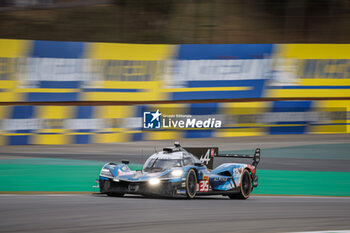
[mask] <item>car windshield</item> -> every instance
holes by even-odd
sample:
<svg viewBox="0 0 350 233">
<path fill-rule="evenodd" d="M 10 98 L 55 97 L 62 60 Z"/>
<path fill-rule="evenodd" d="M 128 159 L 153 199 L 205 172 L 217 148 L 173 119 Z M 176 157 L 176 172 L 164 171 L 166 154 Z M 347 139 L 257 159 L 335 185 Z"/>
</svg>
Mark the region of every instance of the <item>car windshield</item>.
<svg viewBox="0 0 350 233">
<path fill-rule="evenodd" d="M 181 167 L 181 159 L 165 159 L 153 158 L 155 159 L 150 159 L 150 160 L 146 162 L 143 168 L 145 171 L 150 170 L 165 170 L 174 167 Z"/>
</svg>

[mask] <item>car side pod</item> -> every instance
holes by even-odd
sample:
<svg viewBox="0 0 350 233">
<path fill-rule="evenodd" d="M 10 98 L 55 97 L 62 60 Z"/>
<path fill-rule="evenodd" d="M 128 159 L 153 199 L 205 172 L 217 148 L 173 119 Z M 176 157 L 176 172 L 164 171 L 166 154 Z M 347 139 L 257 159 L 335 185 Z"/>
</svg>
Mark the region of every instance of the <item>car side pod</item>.
<svg viewBox="0 0 350 233">
<path fill-rule="evenodd" d="M 254 165 L 254 170 L 256 171 L 258 165 L 261 159 L 261 153 L 260 148 L 256 148 L 254 155 L 242 154 L 220 154 L 215 157 L 219 157 L 236 158 L 249 158 L 253 160 L 252 163 L 253 167 Z M 252 179 L 252 183 L 253 181 L 252 188 L 254 188 L 258 186 L 258 177 L 255 172 L 251 177 Z"/>
</svg>

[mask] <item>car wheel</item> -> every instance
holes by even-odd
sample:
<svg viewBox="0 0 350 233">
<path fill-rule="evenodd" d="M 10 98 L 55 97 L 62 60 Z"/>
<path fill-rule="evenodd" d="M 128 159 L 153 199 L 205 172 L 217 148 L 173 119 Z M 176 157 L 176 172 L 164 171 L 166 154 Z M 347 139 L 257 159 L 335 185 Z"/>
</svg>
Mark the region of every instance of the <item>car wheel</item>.
<svg viewBox="0 0 350 233">
<path fill-rule="evenodd" d="M 186 194 L 188 198 L 194 198 L 196 194 L 197 188 L 197 178 L 196 173 L 194 169 L 190 169 L 187 174 L 186 179 Z"/>
<path fill-rule="evenodd" d="M 107 189 L 108 191 L 109 185 L 110 187 L 109 181 L 102 180 L 100 178 L 99 182 L 99 185 L 100 193 L 106 193 Z"/>
<path fill-rule="evenodd" d="M 116 193 L 108 192 L 110 188 L 110 181 L 100 180 L 99 184 L 100 188 L 100 193 L 105 194 L 109 195 L 107 196 L 116 197 L 123 197 L 124 195 L 124 193 Z"/>
<path fill-rule="evenodd" d="M 249 198 L 250 194 L 252 190 L 252 183 L 251 176 L 248 170 L 245 169 L 242 173 L 241 178 L 240 192 L 236 194 L 229 194 L 228 196 L 232 199 L 245 199 Z"/>
</svg>

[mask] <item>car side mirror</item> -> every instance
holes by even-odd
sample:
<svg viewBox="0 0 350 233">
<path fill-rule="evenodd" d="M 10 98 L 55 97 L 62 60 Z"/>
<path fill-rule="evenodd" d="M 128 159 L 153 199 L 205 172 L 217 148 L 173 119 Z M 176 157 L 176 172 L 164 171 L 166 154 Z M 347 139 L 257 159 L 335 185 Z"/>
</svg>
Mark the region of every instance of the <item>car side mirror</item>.
<svg viewBox="0 0 350 233">
<path fill-rule="evenodd" d="M 128 164 L 130 163 L 129 160 L 122 160 L 122 163 L 127 165 Z"/>
<path fill-rule="evenodd" d="M 194 163 L 195 166 L 203 166 L 203 163 Z"/>
</svg>

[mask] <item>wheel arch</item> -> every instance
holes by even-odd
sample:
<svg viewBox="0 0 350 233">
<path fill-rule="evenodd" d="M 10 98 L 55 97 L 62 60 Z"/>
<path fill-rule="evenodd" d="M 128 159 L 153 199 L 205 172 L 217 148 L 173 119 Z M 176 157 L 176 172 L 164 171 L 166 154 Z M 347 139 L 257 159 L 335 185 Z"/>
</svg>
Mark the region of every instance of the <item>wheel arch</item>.
<svg viewBox="0 0 350 233">
<path fill-rule="evenodd" d="M 199 170 L 194 166 L 188 166 L 190 167 L 186 168 L 185 172 L 184 177 L 186 177 L 189 171 L 192 169 L 194 170 L 197 178 L 197 184 L 198 182 L 199 174 Z"/>
<path fill-rule="evenodd" d="M 248 172 L 249 172 L 252 179 L 253 180 L 255 176 L 256 172 L 256 171 L 253 167 L 249 166 L 248 166 L 244 168 L 244 170 L 248 170 Z"/>
</svg>

